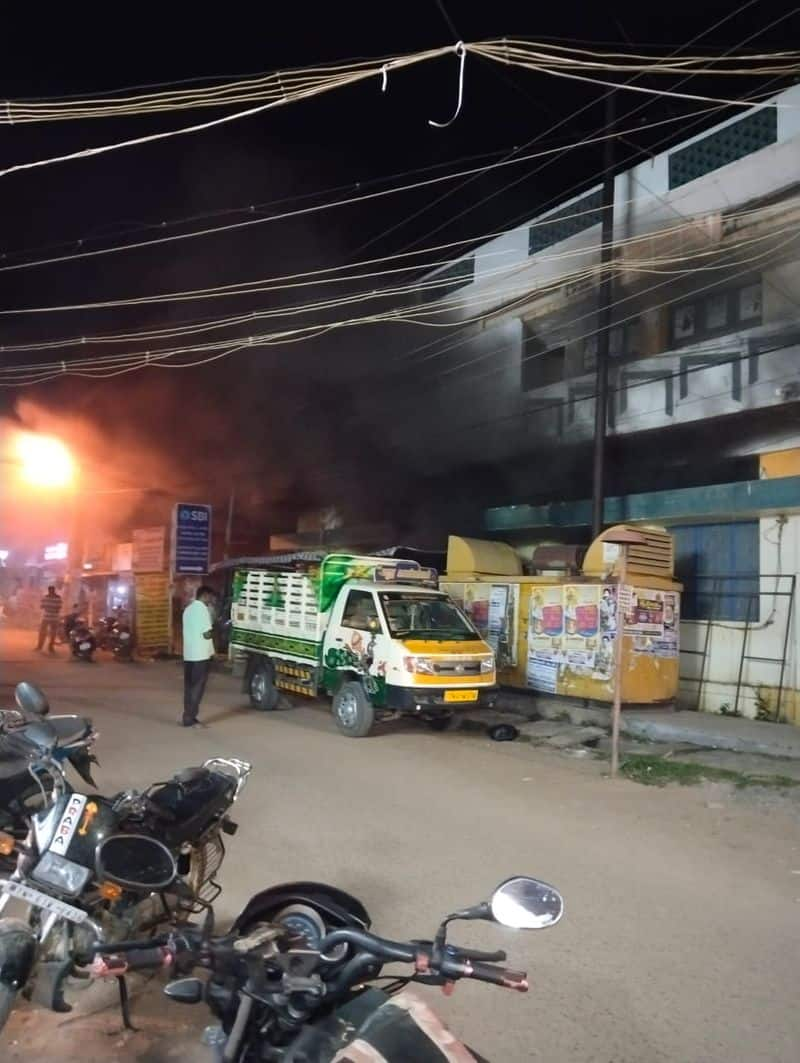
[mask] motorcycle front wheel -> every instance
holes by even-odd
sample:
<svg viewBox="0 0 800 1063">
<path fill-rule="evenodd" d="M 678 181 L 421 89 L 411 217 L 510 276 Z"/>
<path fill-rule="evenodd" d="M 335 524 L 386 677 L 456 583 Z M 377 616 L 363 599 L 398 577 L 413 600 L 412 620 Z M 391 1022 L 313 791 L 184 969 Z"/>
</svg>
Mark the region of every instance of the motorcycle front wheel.
<svg viewBox="0 0 800 1063">
<path fill-rule="evenodd" d="M 17 992 L 9 987 L 4 985 L 0 985 L 0 1032 L 4 1028 L 14 1006 L 16 1000 Z"/>
</svg>

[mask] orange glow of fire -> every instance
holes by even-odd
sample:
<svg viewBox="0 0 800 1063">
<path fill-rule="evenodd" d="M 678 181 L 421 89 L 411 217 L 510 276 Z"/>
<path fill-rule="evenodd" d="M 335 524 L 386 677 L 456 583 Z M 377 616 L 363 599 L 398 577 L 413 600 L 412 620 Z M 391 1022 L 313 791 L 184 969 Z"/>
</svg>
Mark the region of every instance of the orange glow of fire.
<svg viewBox="0 0 800 1063">
<path fill-rule="evenodd" d="M 66 488 L 74 481 L 76 469 L 74 459 L 65 444 L 57 438 L 33 433 L 19 433 L 15 441 L 15 450 L 22 480 L 32 486 L 43 488 Z"/>
</svg>

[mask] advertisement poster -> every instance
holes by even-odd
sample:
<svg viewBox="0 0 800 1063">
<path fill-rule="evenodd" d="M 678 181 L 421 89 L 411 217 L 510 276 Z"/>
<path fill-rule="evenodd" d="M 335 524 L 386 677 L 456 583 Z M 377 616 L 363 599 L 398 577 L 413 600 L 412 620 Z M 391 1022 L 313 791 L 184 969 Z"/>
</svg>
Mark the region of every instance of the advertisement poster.
<svg viewBox="0 0 800 1063">
<path fill-rule="evenodd" d="M 518 586 L 506 584 L 491 585 L 488 607 L 488 629 L 487 640 L 495 651 L 499 667 L 514 666 L 517 662 L 517 638 Z"/>
<path fill-rule="evenodd" d="M 527 684 L 530 688 L 549 693 L 557 693 L 557 688 L 559 661 L 554 655 L 546 652 L 535 651 L 528 653 Z"/>
<path fill-rule="evenodd" d="M 163 572 L 165 565 L 165 527 L 160 526 L 132 530 L 131 562 L 133 572 Z"/>
<path fill-rule="evenodd" d="M 491 587 L 487 584 L 471 584 L 464 587 L 464 610 L 479 633 L 483 638 L 487 638 L 489 631 L 489 609 L 491 593 Z"/>
<path fill-rule="evenodd" d="M 625 625 L 626 634 L 655 636 L 661 638 L 664 633 L 664 592 L 655 590 L 649 590 L 633 587 L 630 609 L 626 610 Z"/>
<path fill-rule="evenodd" d="M 169 648 L 170 638 L 170 614 L 169 581 L 166 575 L 159 574 L 135 575 L 135 611 L 137 646 L 141 650 L 165 650 Z"/>
<path fill-rule="evenodd" d="M 600 588 L 597 584 L 578 585 L 564 585 L 564 607 L 565 629 L 568 638 L 577 637 L 581 639 L 595 639 L 599 630 L 599 614 Z"/>
<path fill-rule="evenodd" d="M 532 589 L 530 598 L 529 641 L 530 645 L 538 645 L 540 639 L 543 646 L 549 644 L 549 640 L 562 637 L 564 627 L 563 595 L 561 586 L 543 586 Z"/>
<path fill-rule="evenodd" d="M 676 592 L 667 592 L 642 590 L 634 592 L 645 600 L 659 598 L 663 607 L 663 630 L 660 634 L 640 632 L 634 635 L 633 644 L 633 652 L 639 654 L 647 654 L 664 659 L 677 659 L 679 651 L 680 595 Z M 631 620 L 636 619 L 636 614 L 632 614 Z M 626 623 L 626 632 L 631 629 Z"/>
</svg>

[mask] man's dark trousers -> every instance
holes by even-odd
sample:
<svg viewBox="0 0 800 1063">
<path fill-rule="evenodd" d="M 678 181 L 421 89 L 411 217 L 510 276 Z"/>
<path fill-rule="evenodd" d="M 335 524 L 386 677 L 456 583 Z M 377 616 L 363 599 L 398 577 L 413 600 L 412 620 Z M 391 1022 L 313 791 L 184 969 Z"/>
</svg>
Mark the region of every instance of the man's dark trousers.
<svg viewBox="0 0 800 1063">
<path fill-rule="evenodd" d="M 205 688 L 211 664 L 210 659 L 199 661 L 184 661 L 184 697 L 183 724 L 187 726 L 196 722 L 200 704 Z"/>
</svg>

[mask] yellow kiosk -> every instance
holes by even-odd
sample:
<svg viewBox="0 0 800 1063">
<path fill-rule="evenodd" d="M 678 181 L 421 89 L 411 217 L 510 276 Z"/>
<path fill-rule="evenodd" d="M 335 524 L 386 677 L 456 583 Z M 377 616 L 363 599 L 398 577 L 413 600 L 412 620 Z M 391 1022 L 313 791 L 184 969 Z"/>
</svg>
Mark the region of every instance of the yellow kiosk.
<svg viewBox="0 0 800 1063">
<path fill-rule="evenodd" d="M 542 551 L 546 559 L 537 566 L 537 574 L 525 575 L 521 556 L 508 544 L 449 536 L 447 571 L 439 586 L 461 605 L 498 656 L 498 682 L 511 687 L 609 702 L 613 699 L 615 642 L 623 625 L 622 702 L 642 704 L 668 702 L 677 696 L 679 667 L 680 584 L 674 578 L 674 541 L 663 527 L 636 525 L 645 542 L 628 545 L 626 585 L 621 599 L 625 623 L 620 619 L 619 570 L 620 545 L 611 541 L 623 526 L 608 529 L 589 546 L 581 565 L 559 571 L 551 567 L 556 550 Z"/>
</svg>

